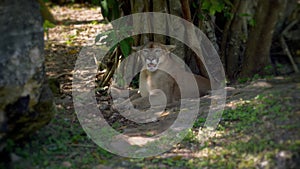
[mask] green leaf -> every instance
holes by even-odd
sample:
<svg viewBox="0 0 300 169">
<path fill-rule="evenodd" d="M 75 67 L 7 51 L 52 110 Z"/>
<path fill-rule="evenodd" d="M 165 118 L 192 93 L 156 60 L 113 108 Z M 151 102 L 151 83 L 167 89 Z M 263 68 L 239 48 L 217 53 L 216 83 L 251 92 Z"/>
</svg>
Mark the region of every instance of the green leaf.
<svg viewBox="0 0 300 169">
<path fill-rule="evenodd" d="M 211 6 L 211 2 L 208 0 L 204 0 L 202 3 L 202 7 L 201 8 L 205 10 L 209 10 Z"/>
<path fill-rule="evenodd" d="M 120 15 L 119 6 L 117 4 L 113 7 L 112 12 L 112 20 L 114 20 L 120 17 Z"/>
<path fill-rule="evenodd" d="M 222 3 L 220 4 L 218 4 L 215 8 L 217 12 L 222 12 L 224 8 L 224 4 Z"/>
<path fill-rule="evenodd" d="M 109 11 L 108 4 L 106 0 L 103 0 L 100 2 L 101 12 L 103 16 L 104 17 L 108 17 L 109 13 Z"/>
<path fill-rule="evenodd" d="M 124 39 L 124 41 L 123 39 L 120 43 L 120 47 L 122 54 L 126 57 L 130 54 L 131 50 L 131 45 L 129 41 L 129 40 Z"/>
<path fill-rule="evenodd" d="M 251 17 L 253 15 L 246 13 L 240 13 L 239 16 L 244 17 Z"/>
<path fill-rule="evenodd" d="M 201 20 L 204 20 L 205 18 L 203 14 L 201 13 L 197 13 L 197 17 Z"/>
<path fill-rule="evenodd" d="M 119 7 L 119 2 L 116 0 L 102 0 L 100 3 L 101 10 L 103 17 L 107 19 L 109 21 L 111 21 L 120 17 L 121 15 Z"/>
<path fill-rule="evenodd" d="M 224 8 L 224 3 L 220 1 L 216 0 L 211 0 L 211 4 L 212 4 L 210 7 L 209 11 L 211 15 L 213 15 L 217 12 L 221 12 Z"/>
<path fill-rule="evenodd" d="M 251 26 L 255 26 L 256 24 L 256 20 L 253 18 L 252 17 L 249 21 L 249 25 Z"/>
<path fill-rule="evenodd" d="M 45 20 L 43 24 L 43 28 L 45 29 L 54 28 L 56 25 L 47 20 Z"/>
<path fill-rule="evenodd" d="M 217 12 L 216 11 L 214 8 L 210 8 L 209 11 L 210 14 L 213 15 Z"/>
</svg>

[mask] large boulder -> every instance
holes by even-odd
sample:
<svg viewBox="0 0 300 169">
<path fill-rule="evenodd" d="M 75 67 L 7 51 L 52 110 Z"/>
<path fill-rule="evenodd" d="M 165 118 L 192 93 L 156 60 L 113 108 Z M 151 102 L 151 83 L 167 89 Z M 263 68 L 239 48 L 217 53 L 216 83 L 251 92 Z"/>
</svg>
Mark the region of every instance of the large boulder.
<svg viewBox="0 0 300 169">
<path fill-rule="evenodd" d="M 43 52 L 44 49 L 42 20 L 38 1 L 34 0 L 1 0 L 0 3 L 0 85 L 0 153 L 6 145 L 7 139 L 19 140 L 32 133 L 46 124 L 50 121 L 54 111 L 53 97 L 45 79 L 44 57 Z"/>
</svg>

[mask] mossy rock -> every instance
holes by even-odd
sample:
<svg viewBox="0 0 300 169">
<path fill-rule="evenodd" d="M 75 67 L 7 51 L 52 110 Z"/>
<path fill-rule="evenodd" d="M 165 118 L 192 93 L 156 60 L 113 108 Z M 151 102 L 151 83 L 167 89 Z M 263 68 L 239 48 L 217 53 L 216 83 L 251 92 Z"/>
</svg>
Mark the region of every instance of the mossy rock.
<svg viewBox="0 0 300 169">
<path fill-rule="evenodd" d="M 48 123 L 50 122 L 56 111 L 53 101 L 53 97 L 51 92 L 46 83 L 42 89 L 39 101 L 37 104 L 30 108 L 30 96 L 22 97 L 17 101 L 13 104 L 8 105 L 6 108 L 7 116 L 7 128 L 6 137 L 15 141 L 21 140 L 25 138 Z"/>
</svg>

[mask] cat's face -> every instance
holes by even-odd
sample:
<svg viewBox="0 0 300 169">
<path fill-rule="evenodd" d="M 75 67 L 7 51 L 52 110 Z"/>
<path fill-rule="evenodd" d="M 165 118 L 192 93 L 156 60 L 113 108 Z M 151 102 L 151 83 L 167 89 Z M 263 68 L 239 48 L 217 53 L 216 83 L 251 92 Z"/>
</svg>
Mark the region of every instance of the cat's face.
<svg viewBox="0 0 300 169">
<path fill-rule="evenodd" d="M 148 71 L 153 72 L 157 70 L 158 68 L 160 63 L 165 61 L 165 55 L 166 51 L 161 50 L 163 49 L 157 48 L 145 48 L 140 51 L 143 61 L 143 62 L 146 67 Z"/>
<path fill-rule="evenodd" d="M 150 42 L 145 45 L 139 48 L 139 56 L 140 54 L 142 61 L 143 59 L 143 63 L 149 72 L 154 72 L 158 69 L 160 65 L 166 62 L 167 62 L 170 52 L 171 47 L 174 48 L 174 46 L 170 45 L 169 46 L 158 43 L 152 42 Z"/>
</svg>

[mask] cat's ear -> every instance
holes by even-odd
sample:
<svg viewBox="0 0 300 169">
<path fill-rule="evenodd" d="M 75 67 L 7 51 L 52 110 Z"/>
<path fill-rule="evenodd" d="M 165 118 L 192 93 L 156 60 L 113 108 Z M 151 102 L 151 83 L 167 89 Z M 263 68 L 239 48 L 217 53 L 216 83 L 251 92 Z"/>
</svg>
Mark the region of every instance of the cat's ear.
<svg viewBox="0 0 300 169">
<path fill-rule="evenodd" d="M 177 45 L 165 45 L 166 49 L 171 52 L 171 51 L 175 50 L 176 46 Z"/>
<path fill-rule="evenodd" d="M 143 46 L 133 46 L 131 47 L 133 52 L 135 52 L 139 51 L 142 47 Z"/>
</svg>

